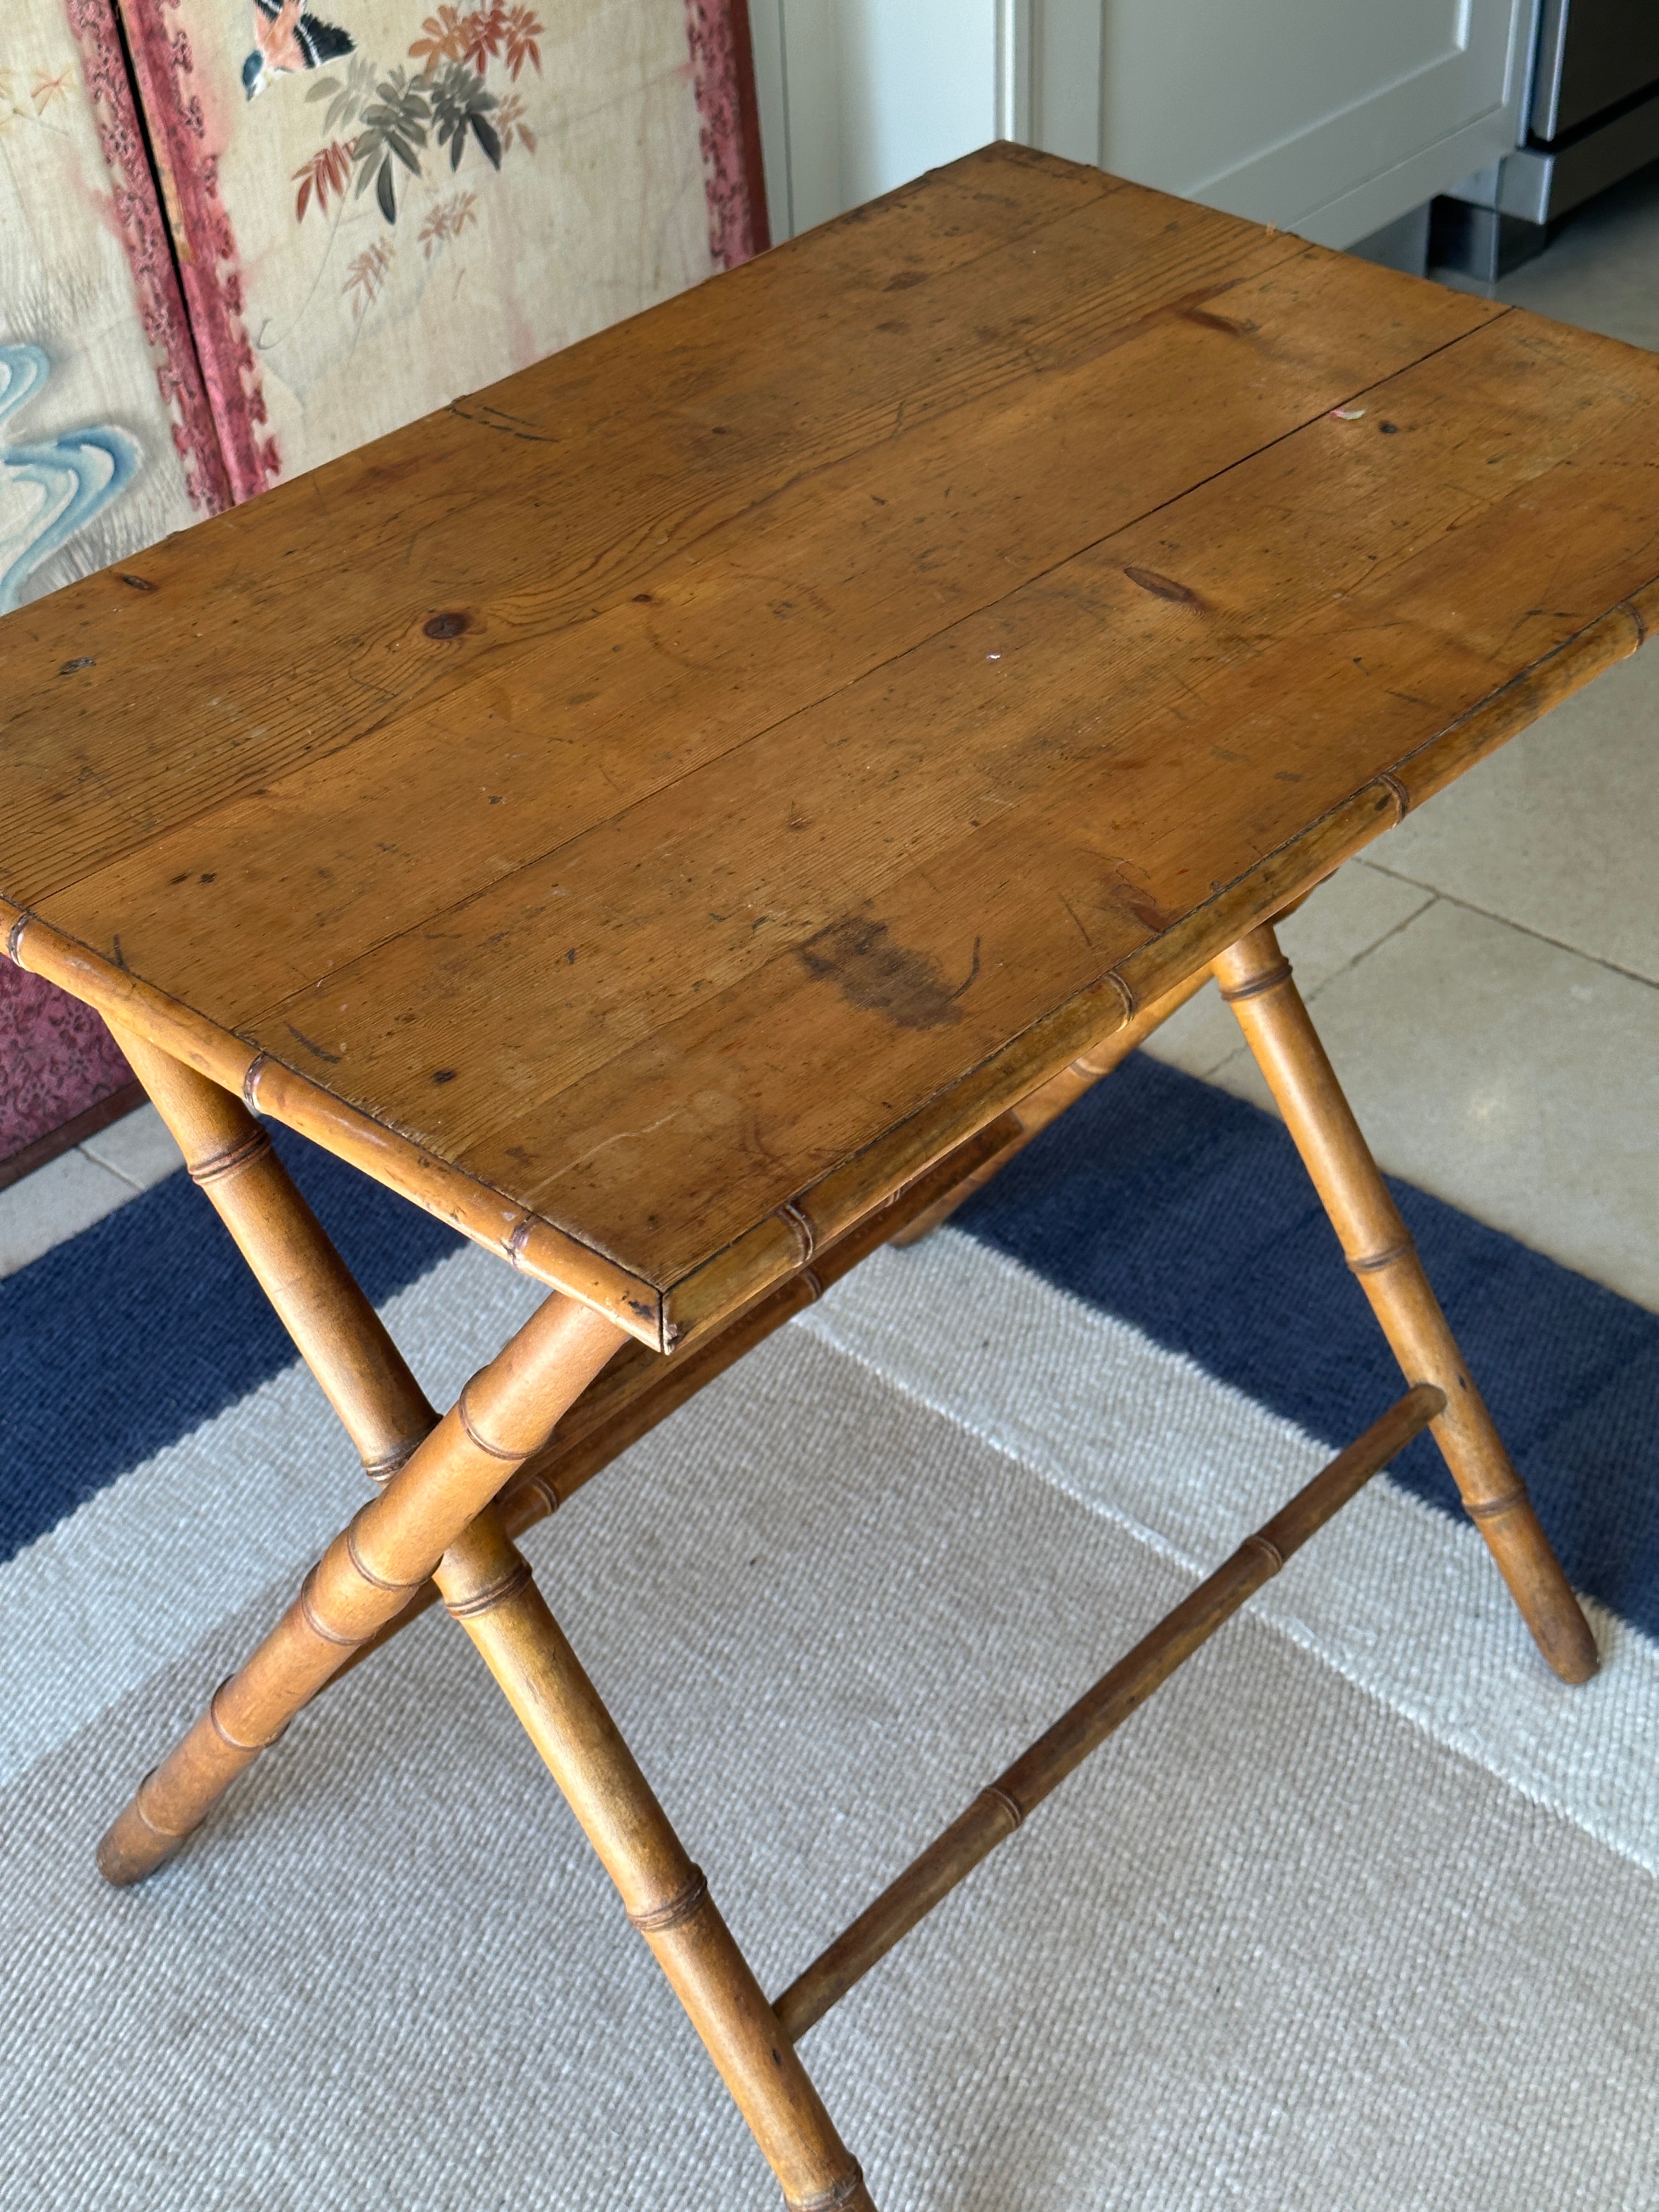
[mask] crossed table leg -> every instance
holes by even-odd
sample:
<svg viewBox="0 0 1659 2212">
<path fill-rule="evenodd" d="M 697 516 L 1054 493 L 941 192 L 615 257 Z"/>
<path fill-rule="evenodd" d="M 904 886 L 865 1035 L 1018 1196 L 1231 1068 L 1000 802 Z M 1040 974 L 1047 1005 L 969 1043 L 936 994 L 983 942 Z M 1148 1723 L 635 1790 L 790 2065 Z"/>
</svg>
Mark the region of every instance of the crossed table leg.
<svg viewBox="0 0 1659 2212">
<path fill-rule="evenodd" d="M 1419 1428 L 1429 1425 L 1541 1651 L 1563 1679 L 1582 1681 L 1595 1670 L 1595 1642 L 1486 1413 L 1302 1004 L 1269 926 L 1244 937 L 1214 967 L 1410 1387 L 1406 1396 L 1114 1668 L 969 1808 L 772 2007 L 506 1532 L 503 1507 L 526 1522 L 524 1486 L 496 1504 L 627 1340 L 616 1324 L 556 1292 L 440 1419 L 241 1102 L 137 1037 L 120 1037 L 129 1058 L 338 1414 L 380 1491 L 328 1549 L 282 1620 L 121 1813 L 100 1846 L 100 1869 L 116 1883 L 135 1881 L 168 1859 L 228 1786 L 326 1682 L 415 1611 L 429 1582 L 474 1641 L 540 1753 L 702 2037 L 796 2212 L 871 2206 L 867 2191 L 793 2046 L 799 2037 Z M 1112 1040 L 1046 1091 L 1055 1112 L 1121 1055 Z M 948 1173 L 916 1221 L 943 1215 L 956 1194 Z M 1048 1117 L 1047 1105 L 1024 1129 L 1007 1124 L 1006 1150 Z M 981 1144 L 970 1183 L 1005 1153 Z M 866 1249 L 886 1232 L 846 1239 Z"/>
</svg>

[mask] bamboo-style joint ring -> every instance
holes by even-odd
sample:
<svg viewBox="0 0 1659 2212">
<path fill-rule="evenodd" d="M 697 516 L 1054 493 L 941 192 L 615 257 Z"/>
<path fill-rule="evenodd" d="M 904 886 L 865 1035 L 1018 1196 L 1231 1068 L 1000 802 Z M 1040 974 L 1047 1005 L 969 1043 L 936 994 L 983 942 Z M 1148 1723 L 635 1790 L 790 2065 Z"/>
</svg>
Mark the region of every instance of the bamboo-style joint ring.
<svg viewBox="0 0 1659 2212">
<path fill-rule="evenodd" d="M 255 1054 L 244 1075 L 241 1093 L 244 1103 L 250 1111 L 258 1111 L 258 1089 L 259 1075 L 268 1055 L 262 1050 Z"/>
<path fill-rule="evenodd" d="M 825 2192 L 818 2193 L 809 2198 L 785 2197 L 786 2212 L 836 2212 L 854 2197 L 863 2185 L 864 2179 L 861 2168 L 855 2162 L 848 2173 Z"/>
<path fill-rule="evenodd" d="M 1224 1002 L 1231 1005 L 1261 995 L 1290 981 L 1292 972 L 1290 962 L 1281 957 L 1274 965 L 1244 982 L 1231 988 L 1222 987 L 1219 994 Z"/>
<path fill-rule="evenodd" d="M 529 1492 L 538 1494 L 544 1503 L 546 1516 L 550 1516 L 558 1510 L 561 1501 L 559 1492 L 551 1480 L 543 1474 L 528 1474 L 513 1486 L 513 1494 L 520 1496 Z"/>
<path fill-rule="evenodd" d="M 1012 1795 L 999 1785 L 992 1784 L 983 1789 L 981 1793 L 981 1796 L 990 1801 L 1005 1813 L 1009 1821 L 1011 1832 L 1021 1826 L 1024 1818 L 1024 1809 Z"/>
<path fill-rule="evenodd" d="M 709 1895 L 707 1878 L 700 1869 L 692 1869 L 692 1877 L 681 1891 L 660 1905 L 639 1912 L 629 1911 L 628 1917 L 635 1928 L 646 1935 L 666 1932 L 684 1924 L 699 1912 Z"/>
<path fill-rule="evenodd" d="M 453 1618 L 462 1620 L 477 1617 L 503 1604 L 526 1587 L 532 1580 L 532 1571 L 527 1561 L 520 1559 L 512 1570 L 480 1590 L 458 1601 L 446 1601 L 446 1608 Z"/>
<path fill-rule="evenodd" d="M 515 1268 L 523 1271 L 525 1249 L 537 1224 L 536 1217 L 526 1212 L 520 1218 L 507 1241 L 506 1255 Z"/>
<path fill-rule="evenodd" d="M 801 1248 L 801 1265 L 809 1267 L 817 1251 L 817 1240 L 815 1230 L 808 1216 L 799 1206 L 793 1201 L 787 1201 L 777 1209 L 778 1217 L 787 1221 L 794 1232 Z"/>
<path fill-rule="evenodd" d="M 1138 1010 L 1138 1000 L 1133 988 L 1115 967 L 1109 971 L 1107 979 L 1115 988 L 1123 1004 L 1126 1022 L 1133 1018 Z"/>
<path fill-rule="evenodd" d="M 21 969 L 23 965 L 21 957 L 21 946 L 24 933 L 33 917 L 26 912 L 19 915 L 8 933 L 6 950 L 9 957 Z"/>
<path fill-rule="evenodd" d="M 192 1832 L 200 1824 L 199 1820 L 181 1830 L 174 1830 L 163 1826 L 149 1816 L 144 1807 L 144 1796 L 159 1770 L 152 1769 L 143 1776 L 131 1802 L 131 1809 L 143 1827 L 149 1830 L 151 1834 L 171 1842 L 176 1842 Z"/>
<path fill-rule="evenodd" d="M 1273 1540 L 1261 1532 L 1254 1532 L 1245 1539 L 1243 1549 L 1255 1549 L 1267 1559 L 1270 1574 L 1277 1574 L 1285 1566 L 1285 1557 Z"/>
<path fill-rule="evenodd" d="M 419 1586 L 418 1583 L 392 1581 L 381 1577 L 364 1559 L 358 1545 L 358 1526 L 362 1516 L 371 1509 L 364 1505 L 348 1525 L 345 1534 L 347 1553 L 354 1569 L 362 1580 L 376 1588 L 390 1593 L 409 1590 Z"/>
<path fill-rule="evenodd" d="M 810 1267 L 801 1269 L 799 1279 L 807 1288 L 814 1304 L 823 1296 L 824 1285 L 817 1273 Z"/>
<path fill-rule="evenodd" d="M 366 1637 L 341 1633 L 325 1622 L 316 1610 L 313 1599 L 313 1588 L 317 1570 L 313 1568 L 302 1584 L 299 1601 L 302 1615 L 310 1629 L 322 1640 L 342 1649 L 352 1650 L 366 1640 Z"/>
<path fill-rule="evenodd" d="M 276 1740 L 276 1736 L 250 1743 L 234 1736 L 224 1724 L 220 1713 L 220 1700 L 232 1684 L 234 1677 L 228 1677 L 219 1685 L 210 1702 L 207 1716 L 215 1732 L 228 1747 L 239 1752 L 252 1753 L 264 1749 Z M 278 1729 L 278 1736 L 284 1731 Z"/>
<path fill-rule="evenodd" d="M 1382 772 L 1375 780 L 1393 794 L 1397 806 L 1399 820 L 1403 821 L 1409 811 L 1411 803 L 1410 795 L 1403 782 L 1390 772 Z"/>
<path fill-rule="evenodd" d="M 1413 1239 L 1408 1235 L 1401 1241 L 1376 1253 L 1357 1255 L 1345 1255 L 1346 1267 L 1358 1276 L 1380 1271 L 1413 1254 L 1415 1249 Z"/>
<path fill-rule="evenodd" d="M 364 1472 L 368 1478 L 379 1487 L 383 1487 L 410 1460 L 423 1438 L 416 1437 L 401 1442 L 380 1458 L 363 1461 Z"/>
<path fill-rule="evenodd" d="M 199 1162 L 187 1164 L 187 1171 L 191 1181 L 200 1187 L 236 1175 L 271 1151 L 271 1139 L 264 1128 L 256 1128 L 240 1142 Z"/>
<path fill-rule="evenodd" d="M 508 1462 L 520 1462 L 527 1455 L 523 1451 L 502 1448 L 492 1443 L 477 1430 L 470 1415 L 467 1405 L 467 1393 L 477 1378 L 476 1375 L 463 1389 L 456 1403 L 456 1413 L 464 1432 L 475 1447 L 489 1456 Z"/>
<path fill-rule="evenodd" d="M 1466 1512 L 1477 1522 L 1489 1522 L 1528 1503 L 1528 1497 L 1524 1487 L 1518 1486 L 1494 1498 L 1474 1501 L 1464 1501 Z"/>
</svg>

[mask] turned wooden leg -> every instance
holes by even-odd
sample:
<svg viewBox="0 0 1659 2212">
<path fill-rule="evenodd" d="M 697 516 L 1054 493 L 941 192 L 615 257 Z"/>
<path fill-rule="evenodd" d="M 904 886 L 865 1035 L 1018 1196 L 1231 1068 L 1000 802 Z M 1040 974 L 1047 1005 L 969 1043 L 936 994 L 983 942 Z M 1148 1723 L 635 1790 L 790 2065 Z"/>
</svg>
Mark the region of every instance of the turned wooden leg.
<svg viewBox="0 0 1659 2212">
<path fill-rule="evenodd" d="M 1271 926 L 1251 931 L 1215 963 L 1214 973 L 1269 1086 L 1354 1272 L 1409 1382 L 1429 1382 L 1445 1392 L 1447 1408 L 1431 1425 L 1468 1511 L 1480 1529 L 1545 1658 L 1564 1680 L 1580 1683 L 1595 1673 L 1598 1662 L 1594 1638 L 1458 1351 L 1410 1238 L 1326 1056 Z"/>
<path fill-rule="evenodd" d="M 531 1571 L 491 1510 L 483 1514 L 438 1565 L 434 1577 L 446 1605 L 470 1634 L 541 1754 L 616 1886 L 629 1919 L 647 1941 L 780 2181 L 792 2212 L 872 2212 L 859 2166 L 842 2144 L 810 2080 L 710 1896 L 706 1879 L 690 1861 L 623 1740 L 533 1583 Z"/>
<path fill-rule="evenodd" d="M 329 1548 L 275 1630 L 216 1694 L 206 1712 L 139 1790 L 102 1839 L 97 1862 L 106 1879 L 122 1884 L 140 1879 L 169 1857 L 221 1796 L 347 1658 L 398 1612 L 485 1505 L 547 1437 L 557 1419 L 625 1340 L 617 1324 L 556 1292 L 542 1305 L 492 1363 L 472 1379 L 453 1407 Z"/>
</svg>

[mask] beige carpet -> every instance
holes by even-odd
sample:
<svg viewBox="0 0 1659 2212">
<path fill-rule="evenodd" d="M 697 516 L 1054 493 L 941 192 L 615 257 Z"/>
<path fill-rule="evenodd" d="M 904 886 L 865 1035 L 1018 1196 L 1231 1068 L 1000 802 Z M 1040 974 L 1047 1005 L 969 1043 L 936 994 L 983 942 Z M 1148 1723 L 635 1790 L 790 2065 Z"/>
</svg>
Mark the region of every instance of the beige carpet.
<svg viewBox="0 0 1659 2212">
<path fill-rule="evenodd" d="M 1326 1660 L 1272 1618 L 1242 1619 L 805 2042 L 805 2055 L 884 2212 L 1196 2212 L 1659 2207 L 1659 1925 L 1650 1873 Z M 27 1766 L 0 1795 L 7 1870 L 0 1942 L 0 2207 L 506 2211 L 769 2207 L 777 2193 L 650 1961 L 459 1630 L 429 1618 L 307 1715 L 173 1868 L 135 1893 L 100 1887 L 89 1853 L 101 1821 L 288 1592 L 287 1577 Z M 542 1583 L 768 1984 L 777 1988 L 967 1796 L 1191 1583 L 1184 1565 L 1126 1523 L 832 1341 L 797 1327 L 629 1456 L 530 1542 Z M 1306 1478 L 1304 1450 L 1258 1473 L 1268 1500 Z M 1410 1559 L 1401 1559 L 1401 1622 L 1411 1634 Z"/>
</svg>

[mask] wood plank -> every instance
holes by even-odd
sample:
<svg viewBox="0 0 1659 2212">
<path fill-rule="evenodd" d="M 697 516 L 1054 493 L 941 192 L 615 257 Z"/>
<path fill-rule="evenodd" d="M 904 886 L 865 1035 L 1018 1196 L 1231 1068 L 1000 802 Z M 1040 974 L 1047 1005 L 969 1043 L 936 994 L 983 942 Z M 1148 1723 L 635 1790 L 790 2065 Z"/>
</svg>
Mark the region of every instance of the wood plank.
<svg viewBox="0 0 1659 2212">
<path fill-rule="evenodd" d="M 1188 970 L 1546 702 L 1635 644 L 1659 591 L 1659 526 L 1646 492 L 1659 452 L 1659 366 L 1647 356 L 1046 163 L 988 155 L 919 187 L 869 258 L 838 228 L 533 371 L 515 416 L 497 394 L 412 433 L 402 474 L 382 448 L 216 551 L 153 594 L 105 579 L 65 597 L 64 639 L 95 602 L 148 610 L 91 668 L 31 669 L 51 626 L 0 631 L 21 673 L 20 745 L 0 766 L 0 884 L 40 906 L 19 946 L 97 1003 L 130 1006 L 192 1060 L 526 1266 L 664 1343 L 755 1296 L 825 1235 Z M 420 619 L 441 578 L 466 625 L 428 639 Z M 321 587 L 315 640 L 296 654 L 295 613 Z"/>
<path fill-rule="evenodd" d="M 125 572 L 108 572 L 13 615 L 1 631 L 10 699 L 5 895 L 26 905 L 150 834 L 375 729 L 399 708 L 441 698 L 483 665 L 631 598 L 704 534 L 805 474 L 1051 363 L 1085 355 L 1145 315 L 1224 287 L 1240 267 L 1297 255 L 1300 243 L 1137 188 L 986 149 L 919 191 L 781 249 L 439 413 L 167 542 Z M 1024 311 L 998 324 L 986 305 L 1012 292 Z M 430 637 L 426 623 L 447 613 L 465 619 L 459 633 Z"/>
<path fill-rule="evenodd" d="M 1373 272 L 1350 259 L 1310 251 L 1214 298 L 1206 321 L 1154 318 L 1106 356 L 1060 368 L 810 477 L 705 543 L 666 582 L 568 633 L 553 665 L 539 649 L 351 747 L 144 846 L 130 858 L 37 906 L 60 927 L 113 954 L 118 916 L 121 959 L 238 1029 L 256 1012 L 720 756 L 1076 552 L 1355 393 L 1364 377 L 1396 368 L 1469 329 L 1459 295 L 1407 286 L 1411 314 L 1382 334 L 1365 327 Z M 1523 346 L 1472 367 L 1482 409 L 1498 405 L 1492 377 L 1534 366 Z M 1570 422 L 1544 430 L 1549 403 L 1538 406 L 1540 450 L 1524 465 L 1544 466 Z M 1471 495 L 1490 497 L 1504 477 L 1500 468 Z"/>
<path fill-rule="evenodd" d="M 530 1104 L 457 1154 L 485 1182 L 510 1179 L 524 1202 L 665 1282 L 950 1083 L 1052 1006 L 1173 926 L 1209 886 L 1237 881 L 1283 842 L 1510 678 L 1511 644 L 1537 660 L 1659 574 L 1659 526 L 1639 476 L 1604 454 L 1600 467 L 1569 465 L 1422 558 L 1249 665 L 1238 679 L 1164 710 L 1139 734 L 1133 763 L 1107 758 L 1062 769 L 1038 794 L 928 852 L 922 863 L 780 950 L 760 971 L 690 1004 L 548 1103 Z M 1583 580 L 1517 625 L 1517 585 L 1554 580 L 1574 563 Z M 1123 856 L 1132 856 L 1139 915 L 1127 908 Z M 662 1192 L 672 1188 L 674 1218 L 664 1218 Z"/>
<path fill-rule="evenodd" d="M 1476 500 L 1532 468 L 1630 410 L 1626 393 L 1516 426 L 1509 417 L 1520 371 L 1540 366 L 1556 341 L 1547 329 L 1502 324 L 1389 386 L 1394 433 L 1326 420 L 1019 595 L 985 618 L 766 740 L 742 770 L 724 760 L 522 871 L 434 931 L 408 938 L 297 1005 L 227 1022 L 368 1106 L 406 1090 L 404 1075 L 457 1066 L 405 1125 L 420 1142 L 456 1157 L 513 1101 L 548 1097 L 669 1017 L 678 995 L 719 988 L 769 957 L 757 915 L 798 942 L 842 918 L 847 884 L 878 900 L 888 878 L 1049 777 L 1117 749 L 1113 789 L 1133 769 L 1121 747 L 1154 717 L 1178 743 L 1207 686 L 1224 681 L 1231 718 L 1243 664 L 1337 601 L 1340 631 L 1358 619 L 1336 595 L 1377 586 L 1431 527 L 1466 523 Z M 1178 875 L 1156 896 L 1121 866 L 1146 873 L 1138 825 L 1115 822 L 1116 866 L 1070 860 L 1069 920 L 1086 953 L 1125 902 L 1157 924 L 1183 903 Z M 749 868 L 742 896 L 712 922 L 705 890 L 728 879 L 734 852 Z M 1124 572 L 1175 572 L 1197 604 L 1160 598 Z M 526 1034 L 522 1015 L 551 988 L 557 1009 L 555 1036 Z M 1097 644 L 1103 623 L 1111 634 L 1115 693 L 1101 698 Z M 556 914 L 566 967 L 549 985 L 548 915 Z M 1216 809 L 1237 810 L 1237 742 L 1219 748 L 1232 781 Z M 1277 740 L 1263 751 L 1269 799 L 1284 771 Z M 1295 531 L 1262 541 L 1263 518 L 1295 514 Z M 503 1001 L 520 1011 L 516 1035 L 501 1035 Z M 1270 695 L 1284 681 L 1282 647 L 1266 680 Z M 1473 394 L 1466 416 L 1448 404 L 1460 386 Z M 1522 384 L 1542 395 L 1562 387 L 1537 375 Z M 1040 687 L 1026 681 L 1031 655 L 1045 663 Z M 1462 378 L 1460 356 L 1473 349 L 1482 359 Z M 790 820 L 821 826 L 781 835 Z M 1467 680 L 1492 689 L 1484 668 Z"/>
</svg>

